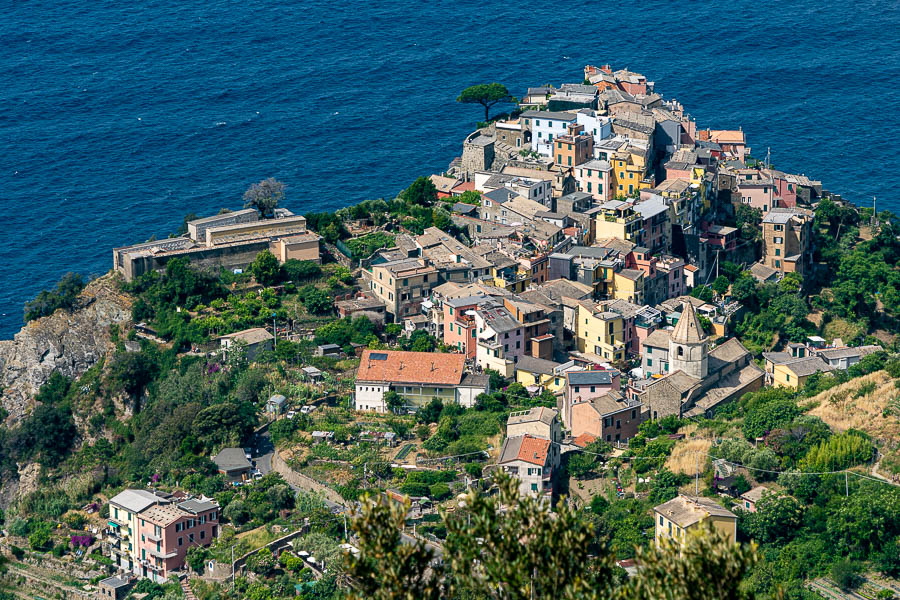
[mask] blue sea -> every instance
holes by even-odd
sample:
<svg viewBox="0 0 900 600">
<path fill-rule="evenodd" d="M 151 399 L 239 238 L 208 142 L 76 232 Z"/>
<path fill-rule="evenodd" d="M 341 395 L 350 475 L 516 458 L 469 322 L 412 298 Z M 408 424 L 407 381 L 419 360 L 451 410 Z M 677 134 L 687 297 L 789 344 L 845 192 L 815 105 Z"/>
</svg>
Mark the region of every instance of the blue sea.
<svg viewBox="0 0 900 600">
<path fill-rule="evenodd" d="M 288 184 L 288 207 L 297 212 L 335 209 L 364 199 L 394 195 L 418 175 L 441 171 L 461 150 L 461 139 L 482 116 L 481 107 L 454 103 L 459 90 L 473 83 L 499 81 L 520 96 L 528 86 L 581 81 L 583 64 L 610 64 L 645 73 L 667 97 L 677 97 L 703 127 L 744 129 L 756 156 L 770 148 L 775 167 L 821 179 L 826 187 L 864 205 L 877 195 L 879 208 L 898 208 L 887 192 L 900 104 L 900 12 L 897 2 L 758 1 L 653 3 L 545 2 L 494 4 L 464 0 L 353 2 L 246 0 L 228 2 L 14 0 L 5 4 L 0 29 L 0 199 L 5 210 L 0 259 L 0 337 L 9 338 L 22 324 L 22 303 L 69 271 L 100 275 L 112 266 L 111 248 L 175 232 L 186 213 L 211 214 L 221 207 L 240 208 L 242 191 L 253 182 L 272 175 Z"/>
</svg>

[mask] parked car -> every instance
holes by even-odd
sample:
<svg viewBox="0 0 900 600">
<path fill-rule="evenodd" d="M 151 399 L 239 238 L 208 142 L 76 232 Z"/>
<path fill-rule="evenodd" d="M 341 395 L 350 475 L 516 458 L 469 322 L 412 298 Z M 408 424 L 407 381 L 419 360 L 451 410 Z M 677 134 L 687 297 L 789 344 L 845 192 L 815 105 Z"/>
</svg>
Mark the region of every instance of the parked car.
<svg viewBox="0 0 900 600">
<path fill-rule="evenodd" d="M 244 448 L 245 457 L 249 462 L 252 458 L 252 449 L 250 448 Z"/>
<path fill-rule="evenodd" d="M 292 410 L 287 412 L 286 416 L 288 419 L 292 419 L 296 417 L 297 412 Z"/>
<path fill-rule="evenodd" d="M 311 413 L 315 410 L 316 406 L 303 406 L 300 411 L 302 415 L 307 415 Z"/>
</svg>

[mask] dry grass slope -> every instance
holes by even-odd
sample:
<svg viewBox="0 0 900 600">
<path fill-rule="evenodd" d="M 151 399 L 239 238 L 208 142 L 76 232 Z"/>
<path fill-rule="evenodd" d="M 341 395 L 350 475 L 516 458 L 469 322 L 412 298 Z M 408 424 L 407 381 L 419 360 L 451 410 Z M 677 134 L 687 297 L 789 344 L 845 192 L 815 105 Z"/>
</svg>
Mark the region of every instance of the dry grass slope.
<svg viewBox="0 0 900 600">
<path fill-rule="evenodd" d="M 676 444 L 665 463 L 665 467 L 674 473 L 681 473 L 692 477 L 696 475 L 699 455 L 699 468 L 701 473 L 705 471 L 710 459 L 708 454 L 712 446 L 712 440 L 690 437 L 697 433 L 697 424 L 690 424 L 680 429 L 679 433 L 685 434 L 686 439 Z"/>
<path fill-rule="evenodd" d="M 819 417 L 835 430 L 844 431 L 851 428 L 863 431 L 882 441 L 895 440 L 900 436 L 900 419 L 894 414 L 885 415 L 884 410 L 891 402 L 895 403 L 900 396 L 900 391 L 886 372 L 879 371 L 862 377 L 857 378 L 821 393 L 807 401 L 805 405 L 807 414 Z M 874 385 L 874 390 L 857 398 L 855 394 L 869 384 Z"/>
</svg>

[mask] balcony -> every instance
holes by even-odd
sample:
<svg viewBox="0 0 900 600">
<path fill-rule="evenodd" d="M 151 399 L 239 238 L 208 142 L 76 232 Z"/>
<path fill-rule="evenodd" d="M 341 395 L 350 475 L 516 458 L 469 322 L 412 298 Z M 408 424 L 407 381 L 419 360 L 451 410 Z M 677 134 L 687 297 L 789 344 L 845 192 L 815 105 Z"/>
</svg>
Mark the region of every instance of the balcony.
<svg viewBox="0 0 900 600">
<path fill-rule="evenodd" d="M 148 540 L 154 542 L 161 542 L 162 538 L 152 533 L 143 533 L 144 537 Z"/>
<path fill-rule="evenodd" d="M 178 554 L 177 550 L 173 550 L 167 553 L 162 551 L 151 550 L 149 555 L 162 559 L 167 559 L 176 557 Z"/>
</svg>

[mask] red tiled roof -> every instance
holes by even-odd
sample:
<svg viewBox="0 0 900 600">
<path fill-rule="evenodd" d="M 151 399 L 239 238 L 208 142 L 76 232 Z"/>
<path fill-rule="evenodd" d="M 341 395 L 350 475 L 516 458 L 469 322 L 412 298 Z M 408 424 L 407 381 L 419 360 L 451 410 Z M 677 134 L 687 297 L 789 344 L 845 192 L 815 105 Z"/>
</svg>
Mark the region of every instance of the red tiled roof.
<svg viewBox="0 0 900 600">
<path fill-rule="evenodd" d="M 545 464 L 550 445 L 550 441 L 546 439 L 534 437 L 529 435 L 524 435 L 517 458 L 526 462 L 542 466 Z"/>
<path fill-rule="evenodd" d="M 475 191 L 475 185 L 474 181 L 467 181 L 469 182 L 464 182 L 457 185 L 450 190 L 451 194 L 461 194 L 466 191 Z"/>
<path fill-rule="evenodd" d="M 366 349 L 363 353 L 357 375 L 358 381 L 383 381 L 399 383 L 442 385 L 458 385 L 464 375 L 465 354 L 393 351 Z"/>
<path fill-rule="evenodd" d="M 589 433 L 584 433 L 574 438 L 573 443 L 580 448 L 584 448 L 591 443 L 596 442 L 597 437 Z"/>
</svg>

